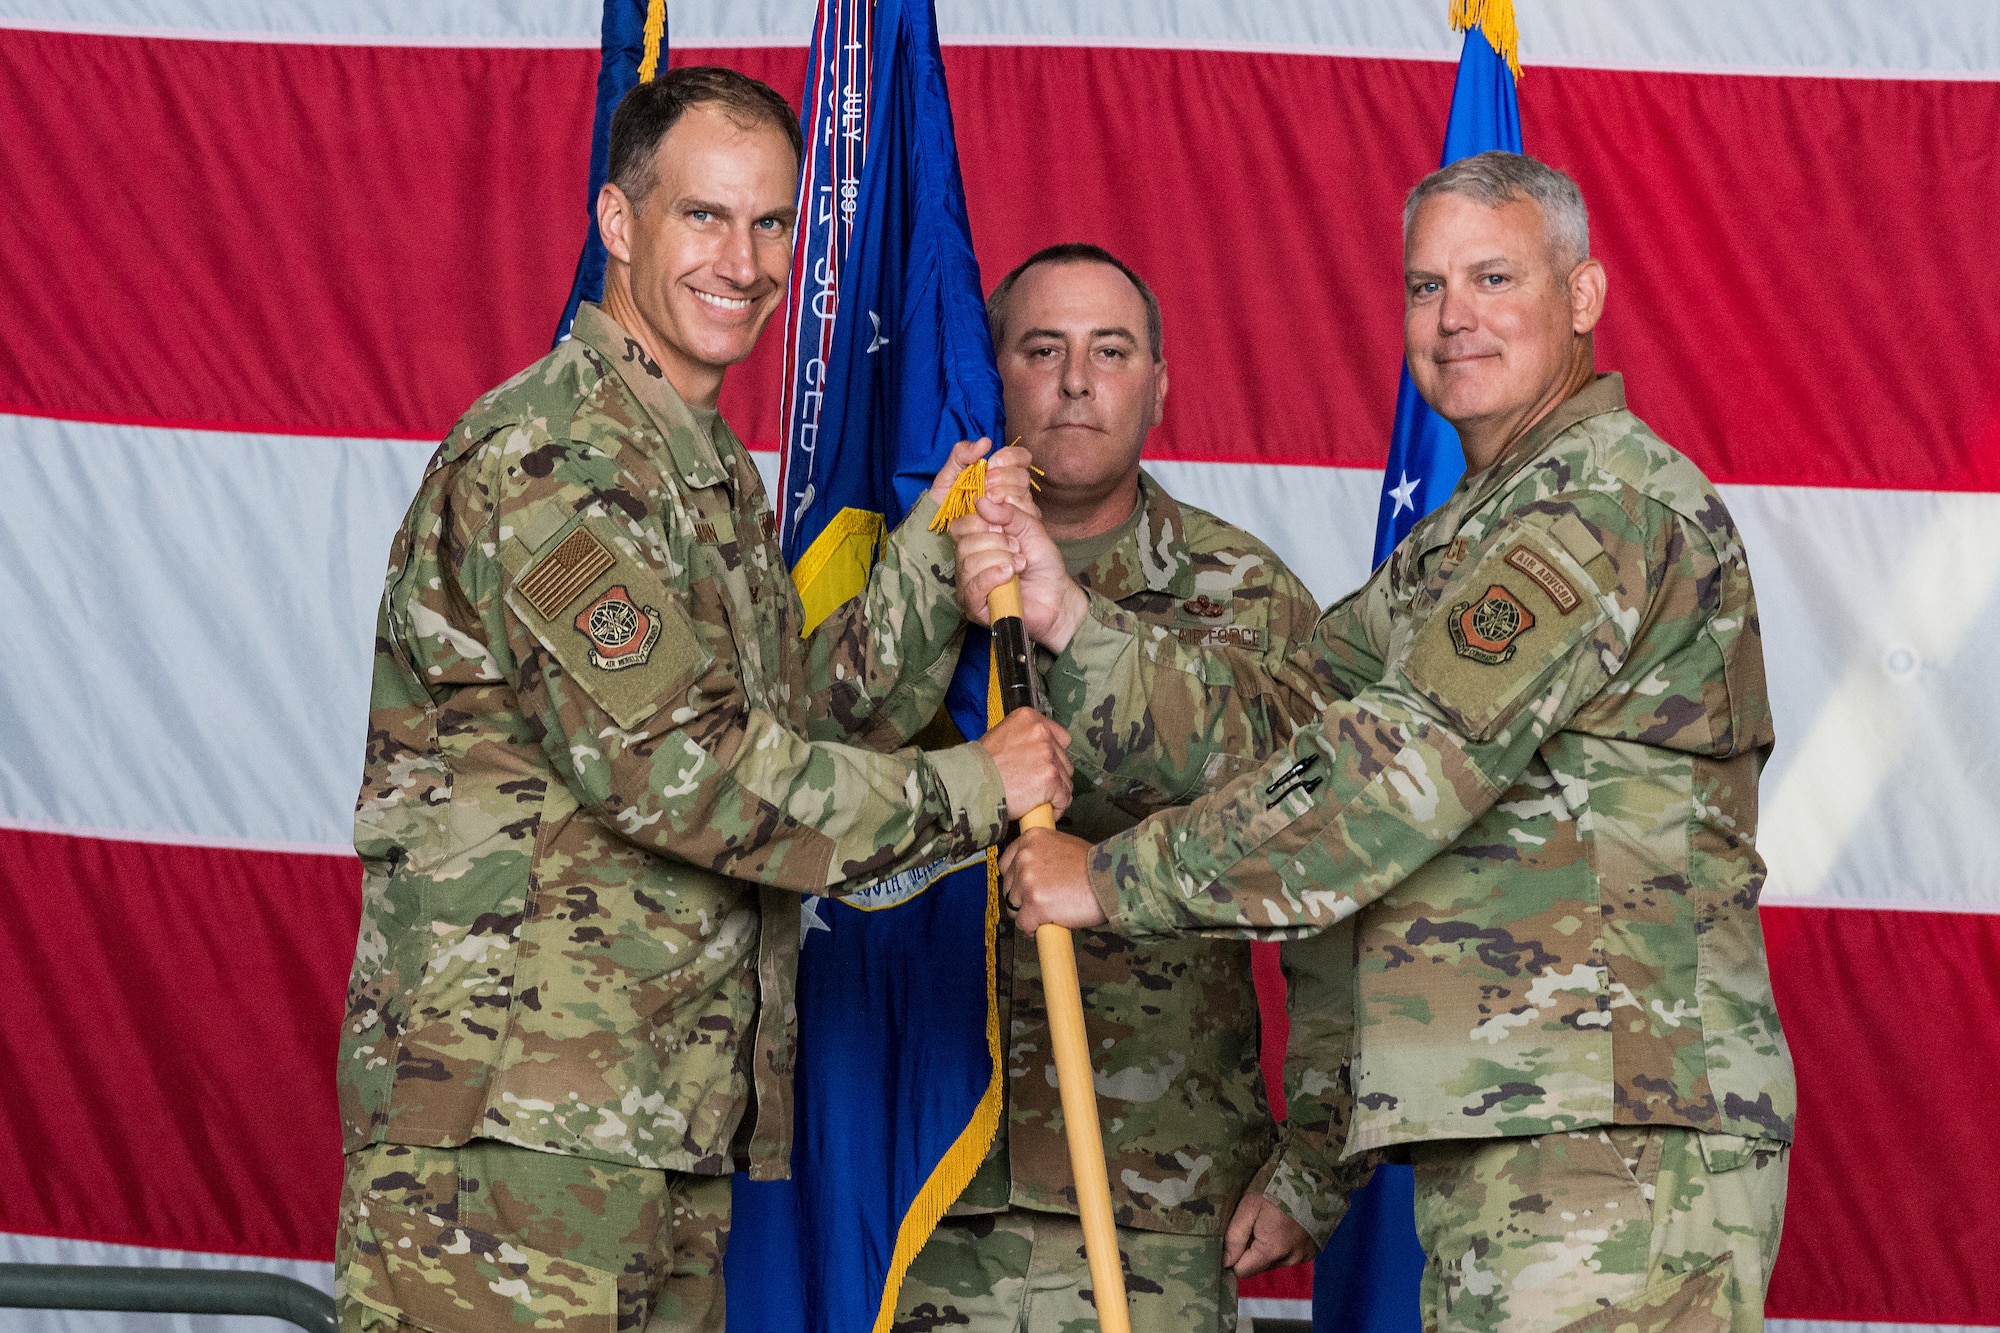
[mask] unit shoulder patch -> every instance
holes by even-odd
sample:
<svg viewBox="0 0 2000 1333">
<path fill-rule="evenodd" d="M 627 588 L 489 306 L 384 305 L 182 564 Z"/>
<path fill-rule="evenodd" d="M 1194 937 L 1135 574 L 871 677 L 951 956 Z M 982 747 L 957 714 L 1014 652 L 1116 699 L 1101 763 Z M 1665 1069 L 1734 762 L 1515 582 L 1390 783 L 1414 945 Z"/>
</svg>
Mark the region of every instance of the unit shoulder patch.
<svg viewBox="0 0 2000 1333">
<path fill-rule="evenodd" d="M 1504 557 L 1506 563 L 1523 572 L 1543 590 L 1561 613 L 1565 616 L 1574 611 L 1581 602 L 1581 598 L 1571 583 L 1544 559 L 1526 545 L 1516 543 Z"/>
<path fill-rule="evenodd" d="M 684 703 L 688 690 L 712 664 L 715 658 L 684 608 L 684 594 L 669 586 L 654 569 L 626 548 L 616 528 L 603 517 L 590 516 L 532 563 L 505 594 L 506 604 L 551 655 L 565 676 L 623 729 L 633 729 L 655 714 Z"/>
<path fill-rule="evenodd" d="M 1491 665 L 1504 664 L 1513 657 L 1517 640 L 1535 627 L 1535 617 L 1519 598 L 1502 585 L 1494 583 L 1475 601 L 1461 602 L 1453 606 L 1449 614 L 1448 629 L 1456 652 L 1461 657 Z"/>
<path fill-rule="evenodd" d="M 593 666 L 606 671 L 616 671 L 644 665 L 650 657 L 660 634 L 660 616 L 657 608 L 635 604 L 624 585 L 613 585 L 574 619 L 574 627 L 588 642 L 587 657 Z"/>
<path fill-rule="evenodd" d="M 614 564 L 614 556 L 594 534 L 584 527 L 578 527 L 554 549 L 534 562 L 523 573 L 516 585 L 523 598 L 544 618 L 554 618 Z"/>
</svg>

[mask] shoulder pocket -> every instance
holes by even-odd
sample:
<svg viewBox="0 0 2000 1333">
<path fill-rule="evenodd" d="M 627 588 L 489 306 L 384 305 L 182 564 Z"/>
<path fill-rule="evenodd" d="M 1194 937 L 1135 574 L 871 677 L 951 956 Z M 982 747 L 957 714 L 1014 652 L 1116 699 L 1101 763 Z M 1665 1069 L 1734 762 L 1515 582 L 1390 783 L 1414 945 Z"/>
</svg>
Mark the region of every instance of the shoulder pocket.
<svg viewBox="0 0 2000 1333">
<path fill-rule="evenodd" d="M 621 728 L 630 729 L 681 697 L 714 660 L 674 592 L 631 551 L 629 543 L 602 517 L 581 514 L 561 527 L 539 547 L 508 587 L 504 600 L 584 692 Z"/>
<path fill-rule="evenodd" d="M 1584 566 L 1600 561 L 1601 554 L 1577 554 L 1571 547 L 1581 540 L 1596 548 L 1582 524 L 1571 519 L 1569 532 L 1509 524 L 1446 588 L 1436 608 L 1417 629 L 1401 668 L 1406 680 L 1470 740 L 1486 740 L 1503 728 L 1522 704 L 1536 697 L 1560 663 L 1568 659 L 1605 619 L 1596 583 Z"/>
</svg>

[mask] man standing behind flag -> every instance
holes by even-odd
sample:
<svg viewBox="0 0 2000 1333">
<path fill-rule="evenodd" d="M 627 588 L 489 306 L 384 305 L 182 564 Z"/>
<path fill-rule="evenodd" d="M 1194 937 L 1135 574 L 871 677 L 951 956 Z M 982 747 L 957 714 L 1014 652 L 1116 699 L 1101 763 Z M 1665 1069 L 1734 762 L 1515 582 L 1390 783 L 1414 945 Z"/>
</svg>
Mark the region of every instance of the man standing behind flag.
<svg viewBox="0 0 2000 1333">
<path fill-rule="evenodd" d="M 1012 814 L 1069 795 L 1061 729 L 1027 714 L 954 751 L 887 753 L 936 713 L 963 624 L 936 579 L 952 551 L 926 530 L 931 498 L 891 538 L 864 590 L 801 642 L 802 610 L 778 553 L 775 521 L 752 460 L 714 407 L 726 368 L 748 355 L 783 290 L 790 258 L 800 133 L 782 97 L 734 71 L 694 67 L 639 85 L 619 105 L 597 216 L 609 256 L 604 305 L 583 304 L 569 341 L 474 404 L 435 456 L 393 547 L 378 631 L 367 767 L 355 822 L 365 901 L 339 1065 L 347 1163 L 337 1262 L 345 1327 L 485 1330 L 518 1324 L 719 1330 L 732 1163 L 768 1179 L 788 1170 L 799 895 L 990 844 Z M 1024 495 L 1025 469 L 1002 461 L 988 473 Z M 955 451 L 941 487 L 977 454 Z"/>
<path fill-rule="evenodd" d="M 1347 1123 L 1344 1098 L 1300 1095 L 1282 1142 L 1275 1139 L 1260 1075 L 1258 1009 L 1248 943 L 1222 940 L 1133 940 L 1095 931 L 1078 938 L 1077 957 L 1133 1327 L 1143 1333 L 1233 1328 L 1236 1278 L 1227 1265 L 1243 1253 L 1248 1271 L 1309 1258 L 1337 1221 L 1348 1189 L 1366 1179 L 1367 1163 L 1338 1163 Z M 1033 254 L 995 286 L 987 307 L 1009 426 L 1043 471 L 1036 502 L 1069 572 L 1080 584 L 1187 643 L 1236 646 L 1273 669 L 1308 638 L 1320 612 L 1308 589 L 1256 538 L 1171 496 L 1139 467 L 1145 439 L 1161 418 L 1168 386 L 1160 306 L 1145 281 L 1097 245 L 1063 244 Z M 983 1166 L 910 1268 L 901 1289 L 895 1328 L 907 1333 L 947 1326 L 973 1333 L 1051 1333 L 1094 1319 L 1036 952 L 1003 929 L 997 966 L 1008 1061 L 1003 1123 Z M 1351 933 L 1340 929 L 1285 949 L 1299 1017 L 1287 1064 L 1294 1087 L 1343 1088 L 1351 1009 Z M 1061 828 L 1093 842 L 1128 828 L 1155 805 L 1081 787 Z M 1265 1189 L 1299 1209 L 1251 1210 L 1226 1241 L 1224 1231 L 1247 1188 Z M 1204 787 L 1231 774 L 1203 773 Z"/>
<path fill-rule="evenodd" d="M 960 596 L 973 600 L 1021 563 L 1030 625 L 1053 651 L 1051 713 L 1090 722 L 1075 733 L 1078 765 L 1172 792 L 1222 753 L 1270 756 L 1223 789 L 1092 847 L 1051 830 L 1026 832 L 1003 864 L 1023 930 L 1048 922 L 1142 935 L 1192 933 L 1285 938 L 1351 919 L 1358 933 L 1356 1111 L 1346 1150 L 1402 1147 L 1414 1165 L 1426 1328 L 1482 1333 L 1634 1329 L 1758 1333 L 1782 1218 L 1796 1088 L 1755 910 L 1766 871 L 1755 847 L 1758 777 L 1773 745 L 1755 600 L 1740 534 L 1708 479 L 1626 408 L 1621 377 L 1595 374 L 1592 334 L 1605 305 L 1605 270 L 1590 257 L 1585 201 L 1569 177 L 1519 154 L 1486 152 L 1431 174 L 1412 191 L 1404 213 L 1407 363 L 1427 401 L 1458 430 L 1468 475 L 1358 592 L 1329 610 L 1308 648 L 1274 675 L 1246 656 L 1137 632 L 1124 612 L 1075 588 L 1029 515 L 990 503 L 961 528 Z M 1265 721 L 1274 710 L 1301 723 L 1289 743 Z"/>
</svg>

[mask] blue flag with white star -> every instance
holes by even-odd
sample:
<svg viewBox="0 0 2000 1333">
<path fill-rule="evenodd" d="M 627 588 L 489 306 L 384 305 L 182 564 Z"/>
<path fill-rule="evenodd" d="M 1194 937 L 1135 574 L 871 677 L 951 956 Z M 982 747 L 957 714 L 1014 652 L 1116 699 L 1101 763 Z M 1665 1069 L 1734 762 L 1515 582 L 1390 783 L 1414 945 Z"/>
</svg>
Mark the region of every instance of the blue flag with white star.
<svg viewBox="0 0 2000 1333">
<path fill-rule="evenodd" d="M 1001 397 L 971 238 L 931 0 L 821 0 L 803 106 L 806 147 L 786 332 L 785 455 L 780 485 L 781 541 L 810 624 L 862 591 L 882 538 L 920 499 L 957 440 L 1001 437 Z M 982 1161 L 999 1119 L 998 1016 L 992 977 L 998 890 L 983 854 L 962 865 L 937 862 L 833 899 L 805 899 L 797 985 L 798 1041 L 792 1181 L 736 1184 L 734 1225 L 726 1265 L 729 1333 L 871 1333 L 892 1303 L 907 1263 Z M 968 738 L 986 730 L 984 632 L 961 655 L 953 718 Z"/>
<path fill-rule="evenodd" d="M 1349 1211 L 1314 1265 L 1313 1333 L 1421 1333 L 1419 1292 L 1425 1259 L 1413 1227 L 1414 1191 L 1411 1167 L 1387 1165 L 1378 1168 L 1368 1186 L 1353 1198 Z M 1421 400 L 1405 365 L 1401 374 L 1389 457 L 1378 514 L 1373 563 L 1379 565 L 1419 520 L 1447 498 L 1463 475 L 1464 461 L 1456 431 Z M 1496 45 L 1476 26 L 1466 32 L 1447 124 L 1441 166 L 1489 150 L 1523 151 L 1515 76 Z"/>
<path fill-rule="evenodd" d="M 1401 375 L 1389 457 L 1379 509 L 1373 561 L 1379 565 L 1419 520 L 1447 498 L 1463 474 L 1463 458 L 1456 431 L 1432 410 L 1417 393 L 1406 364 Z M 1486 151 L 1523 152 L 1515 78 L 1506 60 L 1478 27 L 1466 32 L 1447 124 L 1441 166 Z"/>
</svg>

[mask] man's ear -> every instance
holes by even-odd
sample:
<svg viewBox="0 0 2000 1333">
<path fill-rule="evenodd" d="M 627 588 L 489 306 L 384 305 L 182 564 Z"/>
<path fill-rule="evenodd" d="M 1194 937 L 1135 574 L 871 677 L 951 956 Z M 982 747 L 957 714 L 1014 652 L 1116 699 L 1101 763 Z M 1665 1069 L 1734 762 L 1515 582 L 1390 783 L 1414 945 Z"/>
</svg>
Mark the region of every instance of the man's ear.
<svg viewBox="0 0 2000 1333">
<path fill-rule="evenodd" d="M 1570 274 L 1568 285 L 1573 332 L 1578 335 L 1588 335 L 1602 316 L 1606 299 L 1607 275 L 1601 263 L 1596 258 L 1585 258 Z"/>
<path fill-rule="evenodd" d="M 636 210 L 623 190 L 616 183 L 607 182 L 601 189 L 596 202 L 597 221 L 601 238 L 610 256 L 622 263 L 630 264 L 632 251 L 632 229 Z"/>
<path fill-rule="evenodd" d="M 1158 366 L 1155 393 L 1152 409 L 1150 426 L 1158 426 L 1163 420 L 1165 402 L 1168 390 L 1168 367 L 1165 361 L 1161 360 Z"/>
</svg>

